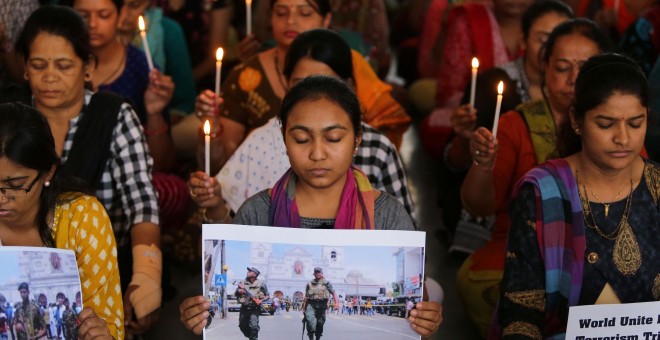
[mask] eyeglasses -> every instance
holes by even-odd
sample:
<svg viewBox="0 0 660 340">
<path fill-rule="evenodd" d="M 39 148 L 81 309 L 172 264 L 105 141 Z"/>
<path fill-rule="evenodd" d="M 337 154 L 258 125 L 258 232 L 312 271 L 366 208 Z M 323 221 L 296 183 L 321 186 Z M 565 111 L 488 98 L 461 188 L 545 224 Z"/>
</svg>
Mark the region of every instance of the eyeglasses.
<svg viewBox="0 0 660 340">
<path fill-rule="evenodd" d="M 0 192 L 2 195 L 10 200 L 14 200 L 17 198 L 22 198 L 26 197 L 28 193 L 29 193 L 40 178 L 41 174 L 38 174 L 37 176 L 27 188 L 14 187 L 0 188 Z"/>
</svg>

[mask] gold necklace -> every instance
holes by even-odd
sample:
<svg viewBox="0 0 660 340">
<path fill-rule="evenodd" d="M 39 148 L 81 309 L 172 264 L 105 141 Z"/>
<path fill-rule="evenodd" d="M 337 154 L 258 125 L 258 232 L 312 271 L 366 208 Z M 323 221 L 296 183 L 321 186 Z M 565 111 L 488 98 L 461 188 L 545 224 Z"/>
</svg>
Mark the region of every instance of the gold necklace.
<svg viewBox="0 0 660 340">
<path fill-rule="evenodd" d="M 620 221 L 615 230 L 611 234 L 606 234 L 597 226 L 594 215 L 591 209 L 586 186 L 583 182 L 583 192 L 585 197 L 581 196 L 579 188 L 580 184 L 579 179 L 580 169 L 576 169 L 576 182 L 583 211 L 584 224 L 591 229 L 594 230 L 602 237 L 609 240 L 614 240 L 613 255 L 613 261 L 617 269 L 621 273 L 625 275 L 630 275 L 635 274 L 641 265 L 642 261 L 640 248 L 632 229 L 628 222 L 628 218 L 632 207 L 633 182 L 632 175 L 630 182 L 630 191 L 626 201 L 626 205 Z M 591 215 L 592 226 L 587 219 L 587 215 Z"/>
<path fill-rule="evenodd" d="M 592 189 L 591 192 L 594 197 L 597 200 L 602 204 L 604 205 L 604 211 L 605 217 L 608 217 L 609 209 L 610 206 L 612 202 L 608 203 L 604 203 L 603 200 L 600 199 Z M 620 196 L 622 192 L 623 191 L 619 191 L 615 198 L 614 198 L 613 202 L 616 202 Z M 586 192 L 586 184 L 584 184 L 585 188 L 584 189 Z M 631 180 L 631 187 L 632 185 L 632 178 Z"/>
<path fill-rule="evenodd" d="M 278 80 L 284 91 L 286 94 L 287 88 L 287 86 L 282 73 L 280 70 L 279 63 L 279 51 L 275 50 L 274 53 L 274 62 Z"/>
</svg>

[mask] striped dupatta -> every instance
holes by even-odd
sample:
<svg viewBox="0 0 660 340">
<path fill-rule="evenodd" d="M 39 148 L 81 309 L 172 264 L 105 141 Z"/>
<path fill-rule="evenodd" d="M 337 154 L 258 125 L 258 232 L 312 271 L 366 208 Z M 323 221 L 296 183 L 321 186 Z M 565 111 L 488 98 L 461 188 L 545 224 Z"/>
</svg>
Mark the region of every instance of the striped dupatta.
<svg viewBox="0 0 660 340">
<path fill-rule="evenodd" d="M 565 331 L 568 312 L 568 307 L 578 305 L 582 285 L 584 261 L 586 249 L 585 229 L 578 187 L 569 164 L 563 159 L 553 159 L 529 171 L 517 184 L 513 192 L 514 198 L 524 184 L 530 184 L 534 186 L 536 205 L 536 230 L 541 256 L 545 265 L 546 315 L 545 326 L 543 330 L 544 336 L 563 338 Z"/>
</svg>

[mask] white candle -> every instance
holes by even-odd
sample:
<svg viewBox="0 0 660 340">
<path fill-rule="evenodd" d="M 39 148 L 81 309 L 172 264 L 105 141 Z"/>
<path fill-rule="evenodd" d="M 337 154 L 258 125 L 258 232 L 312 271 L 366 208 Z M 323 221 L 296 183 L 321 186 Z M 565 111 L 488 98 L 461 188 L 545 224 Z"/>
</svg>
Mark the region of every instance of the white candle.
<svg viewBox="0 0 660 340">
<path fill-rule="evenodd" d="M 476 88 L 477 76 L 479 64 L 478 60 L 475 56 L 472 60 L 472 77 L 471 82 L 470 103 L 471 107 L 474 107 L 475 103 Z"/>
<path fill-rule="evenodd" d="M 498 85 L 497 91 L 498 91 L 497 101 L 494 120 L 492 132 L 494 138 L 496 138 L 498 126 L 500 115 L 501 105 L 503 97 L 503 81 L 500 81 Z"/>
<path fill-rule="evenodd" d="M 252 0 L 245 0 L 246 4 L 246 32 L 249 36 L 252 32 L 252 9 L 251 4 L 252 6 Z"/>
<path fill-rule="evenodd" d="M 210 176 L 210 128 L 210 124 L 208 120 L 206 120 L 204 124 L 203 129 L 205 136 L 205 173 Z"/>
<path fill-rule="evenodd" d="M 149 67 L 150 72 L 154 67 L 148 43 L 147 36 L 146 27 L 143 16 L 139 16 L 139 25 L 140 35 L 142 40 L 144 51 L 146 55 L 147 60 Z"/>
<path fill-rule="evenodd" d="M 216 69 L 215 88 L 215 92 L 216 98 L 220 96 L 221 77 L 221 73 L 222 61 L 224 53 L 223 48 L 219 47 L 216 51 Z"/>
</svg>

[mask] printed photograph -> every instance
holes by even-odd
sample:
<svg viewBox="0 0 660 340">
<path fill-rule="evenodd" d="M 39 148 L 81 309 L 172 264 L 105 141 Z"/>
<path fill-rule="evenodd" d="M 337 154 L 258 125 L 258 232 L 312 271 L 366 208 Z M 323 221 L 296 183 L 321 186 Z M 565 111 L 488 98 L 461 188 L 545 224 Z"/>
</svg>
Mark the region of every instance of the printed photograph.
<svg viewBox="0 0 660 340">
<path fill-rule="evenodd" d="M 77 316 L 83 308 L 80 283 L 76 259 L 73 251 L 48 248 L 18 247 L 0 247 L 0 307 L 0 339 L 56 339 L 73 340 L 78 338 L 76 327 Z"/>
<path fill-rule="evenodd" d="M 205 296 L 212 302 L 209 312 L 209 324 L 205 331 L 205 339 L 321 339 L 325 340 L 354 338 L 367 339 L 419 339 L 406 319 L 413 307 L 423 297 L 424 259 L 424 234 L 417 232 L 367 231 L 370 237 L 365 237 L 364 231 L 324 230 L 223 225 L 219 226 L 204 226 L 203 263 Z M 207 228 L 213 228 L 213 237 L 207 233 Z"/>
</svg>

